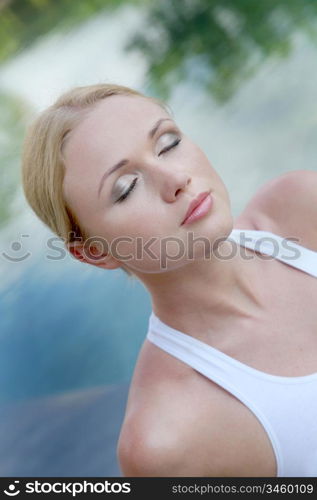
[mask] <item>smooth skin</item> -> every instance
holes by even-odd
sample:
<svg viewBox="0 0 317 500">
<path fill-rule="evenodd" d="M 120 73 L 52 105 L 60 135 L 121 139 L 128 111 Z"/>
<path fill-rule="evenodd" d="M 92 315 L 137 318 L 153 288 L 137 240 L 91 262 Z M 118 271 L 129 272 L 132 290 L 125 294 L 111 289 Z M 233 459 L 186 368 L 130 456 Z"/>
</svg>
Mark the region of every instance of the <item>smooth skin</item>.
<svg viewBox="0 0 317 500">
<path fill-rule="evenodd" d="M 64 152 L 66 168 L 64 191 L 66 199 L 89 234 L 105 240 L 109 246 L 95 249 L 98 259 L 88 255 L 82 242 L 71 243 L 68 248 L 76 258 L 105 269 L 114 269 L 121 266 L 132 271 L 140 279 L 151 295 L 153 310 L 163 322 L 198 339 L 255 368 L 275 375 L 290 376 L 306 375 L 317 371 L 317 314 L 311 305 L 317 297 L 317 280 L 276 260 L 266 260 L 252 250 L 244 250 L 250 259 L 243 259 L 239 252 L 230 259 L 219 259 L 203 244 L 196 244 L 189 259 L 188 233 L 211 242 L 222 256 L 232 249 L 225 240 L 233 228 L 267 230 L 283 236 L 297 238 L 299 244 L 317 251 L 317 173 L 306 170 L 287 173 L 269 182 L 259 190 L 236 219 L 232 218 L 229 196 L 224 183 L 203 152 L 180 129 L 168 113 L 159 106 L 145 98 L 133 96 L 112 96 L 98 103 L 69 136 Z M 124 476 L 276 476 L 275 457 L 267 435 L 257 418 L 236 398 L 177 359 L 145 340 L 140 351 L 130 388 L 125 416 L 118 444 L 118 457 Z M 213 200 L 211 212 L 188 226 L 181 224 L 190 203 L 199 193 L 210 190 Z M 151 254 L 138 258 L 135 245 L 138 240 L 149 241 L 154 235 L 157 239 L 151 246 Z M 129 160 L 105 179 L 99 195 L 100 183 L 105 173 L 122 160 Z M 178 259 L 167 259 L 166 267 L 162 270 L 162 259 L 175 254 L 180 245 L 185 250 Z M 168 250 L 162 248 L 160 242 L 165 238 L 170 238 Z M 159 120 L 163 120 L 152 137 L 147 136 Z M 122 237 L 114 252 L 111 243 Z"/>
</svg>

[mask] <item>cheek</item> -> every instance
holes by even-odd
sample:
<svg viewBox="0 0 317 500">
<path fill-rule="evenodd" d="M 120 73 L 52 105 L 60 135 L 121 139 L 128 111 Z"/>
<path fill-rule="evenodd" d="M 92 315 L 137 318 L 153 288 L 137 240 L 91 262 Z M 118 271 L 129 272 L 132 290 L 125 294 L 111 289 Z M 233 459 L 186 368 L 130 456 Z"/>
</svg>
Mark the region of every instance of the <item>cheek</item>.
<svg viewBox="0 0 317 500">
<path fill-rule="evenodd" d="M 118 206 L 112 212 L 111 218 L 105 218 L 104 225 L 114 237 L 120 235 L 129 235 L 133 238 L 137 237 L 148 236 L 162 232 L 166 232 L 166 227 L 170 219 L 170 215 L 166 211 L 169 207 L 165 207 L 158 196 L 150 196 L 149 193 L 145 193 L 141 186 L 139 192 L 131 193 L 131 198 Z"/>
<path fill-rule="evenodd" d="M 183 165 L 187 165 L 190 171 L 193 176 L 197 175 L 199 176 L 212 175 L 213 171 L 212 165 L 207 157 L 201 149 L 194 145 L 189 145 L 183 149 L 181 161 L 183 161 Z"/>
<path fill-rule="evenodd" d="M 147 211 L 139 212 L 137 207 L 124 212 L 128 215 L 122 214 L 119 221 L 116 217 L 116 223 L 106 224 L 109 241 L 113 250 L 113 256 L 124 261 L 126 255 L 131 257 L 125 262 L 138 261 L 139 264 L 144 261 L 141 267 L 145 265 L 154 268 L 160 263 L 162 258 L 166 258 L 166 254 L 174 256 L 181 250 L 177 247 L 185 248 L 183 242 L 178 240 L 184 235 L 179 234 L 178 219 L 175 218 L 174 224 L 170 213 L 166 212 L 167 206 L 164 210 L 152 204 L 148 207 Z"/>
<path fill-rule="evenodd" d="M 161 217 L 158 213 L 158 211 L 154 212 L 148 210 L 145 212 L 138 209 L 131 209 L 126 216 L 121 220 L 116 219 L 116 224 L 104 224 L 107 228 L 107 232 L 112 239 L 119 237 L 128 236 L 133 239 L 138 238 L 151 238 L 153 235 L 162 236 L 166 233 L 166 227 L 168 223 L 168 218 L 165 224 L 163 222 L 164 217 Z"/>
<path fill-rule="evenodd" d="M 138 208 L 122 209 L 120 216 L 113 216 L 110 221 L 109 218 L 105 217 L 101 225 L 104 229 L 104 231 L 107 235 L 110 241 L 121 238 L 128 238 L 132 240 L 139 237 L 143 237 L 153 234 L 153 221 L 151 215 L 147 212 L 146 214 Z"/>
<path fill-rule="evenodd" d="M 198 160 L 204 171 L 209 173 L 210 174 L 214 174 L 215 172 L 215 170 L 213 168 L 211 163 L 207 157 L 204 153 L 204 152 L 199 149 L 198 150 L 197 154 Z"/>
<path fill-rule="evenodd" d="M 147 238 L 143 237 L 120 239 L 119 237 L 111 246 L 111 252 L 114 257 L 124 263 L 132 269 L 143 272 L 159 272 L 178 267 L 182 265 L 186 256 L 186 248 L 179 238 L 178 241 L 157 237 L 152 235 Z"/>
<path fill-rule="evenodd" d="M 228 192 L 226 187 L 222 179 L 207 157 L 203 151 L 196 147 L 197 157 L 196 155 L 197 166 L 198 164 L 197 172 L 201 173 L 208 176 L 211 180 L 211 187 L 215 190 L 221 193 L 222 196 L 228 198 Z"/>
</svg>

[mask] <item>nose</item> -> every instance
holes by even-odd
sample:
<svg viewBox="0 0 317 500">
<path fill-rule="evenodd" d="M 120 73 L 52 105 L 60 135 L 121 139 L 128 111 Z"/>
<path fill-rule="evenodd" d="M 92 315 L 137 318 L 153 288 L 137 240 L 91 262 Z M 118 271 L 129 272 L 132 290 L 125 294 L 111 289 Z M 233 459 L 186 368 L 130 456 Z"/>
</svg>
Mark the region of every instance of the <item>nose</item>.
<svg viewBox="0 0 317 500">
<path fill-rule="evenodd" d="M 162 199 L 167 202 L 171 203 L 175 201 L 178 197 L 186 188 L 191 182 L 191 176 L 187 173 L 178 171 L 170 172 L 172 171 L 167 172 L 165 168 L 165 173 L 161 172 L 161 179 L 160 186 Z"/>
</svg>

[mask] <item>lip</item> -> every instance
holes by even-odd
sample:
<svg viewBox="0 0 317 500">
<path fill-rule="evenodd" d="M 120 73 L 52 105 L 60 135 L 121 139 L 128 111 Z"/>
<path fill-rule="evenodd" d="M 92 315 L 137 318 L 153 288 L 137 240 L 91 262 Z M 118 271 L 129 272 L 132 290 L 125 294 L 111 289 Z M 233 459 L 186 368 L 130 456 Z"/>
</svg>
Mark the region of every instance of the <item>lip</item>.
<svg viewBox="0 0 317 500">
<path fill-rule="evenodd" d="M 210 193 L 212 191 L 208 190 L 210 191 L 205 191 L 201 193 L 193 200 L 191 202 L 189 206 L 185 216 L 181 224 L 182 225 L 186 223 L 187 219 L 189 219 L 191 215 L 202 203 L 207 197 Z M 204 215 L 206 211 L 204 209 L 203 213 L 199 214 L 195 217 L 192 218 L 195 219 L 195 220 L 199 218 Z M 211 204 L 212 203 L 208 204 L 208 207 L 206 206 L 207 211 L 209 211 Z M 210 201 L 211 203 L 211 198 Z"/>
</svg>

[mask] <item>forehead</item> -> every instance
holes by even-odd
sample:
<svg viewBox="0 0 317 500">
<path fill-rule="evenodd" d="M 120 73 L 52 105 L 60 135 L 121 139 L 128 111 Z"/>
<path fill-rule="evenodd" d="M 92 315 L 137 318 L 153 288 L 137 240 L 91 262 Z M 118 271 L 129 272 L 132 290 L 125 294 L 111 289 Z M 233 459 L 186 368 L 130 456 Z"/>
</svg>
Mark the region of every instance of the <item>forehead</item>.
<svg viewBox="0 0 317 500">
<path fill-rule="evenodd" d="M 165 109 L 146 97 L 138 96 L 114 95 L 101 100 L 92 107 L 84 116 L 71 132 L 64 149 L 64 155 L 66 159 L 71 157 L 74 150 L 78 151 L 84 143 L 86 151 L 87 149 L 95 150 L 98 144 L 100 138 L 103 144 L 107 142 L 109 146 L 115 143 L 118 137 L 128 141 L 138 133 L 147 132 L 155 120 L 161 117 L 168 117 L 169 115 Z"/>
</svg>

